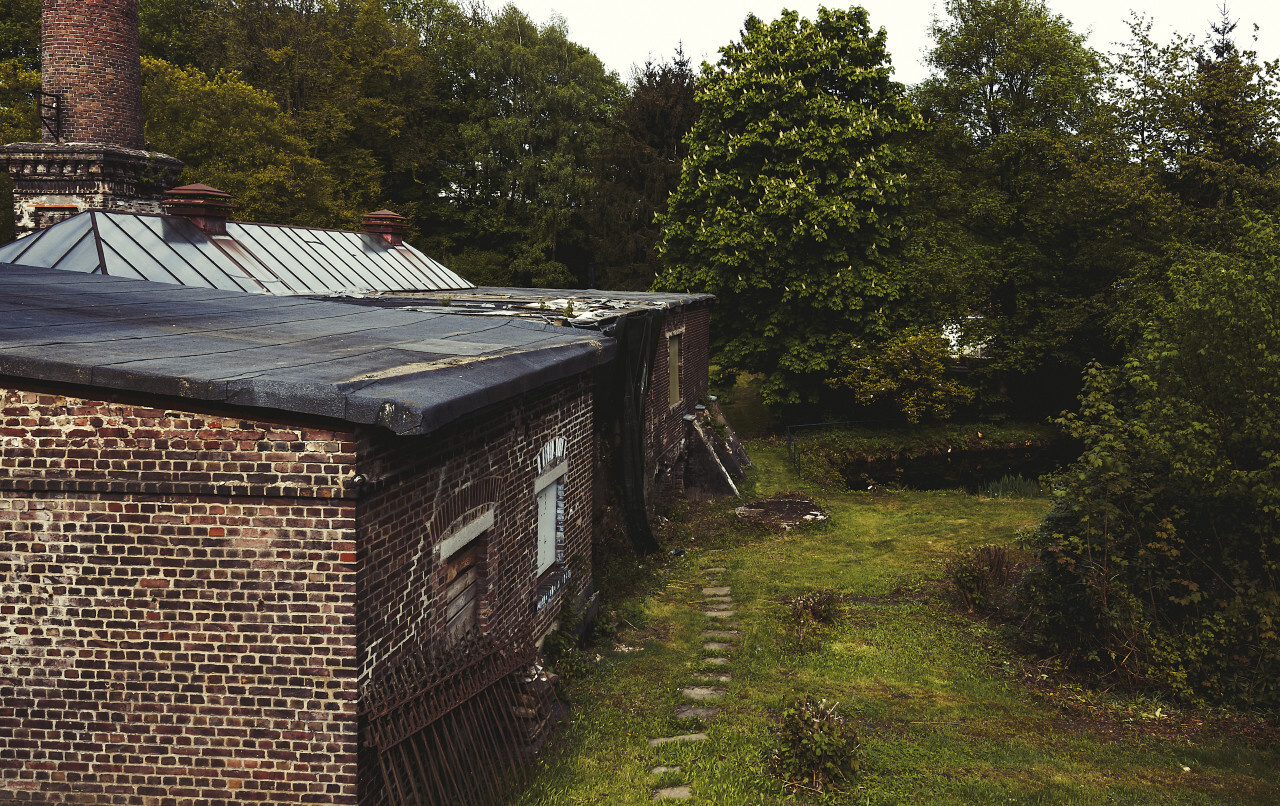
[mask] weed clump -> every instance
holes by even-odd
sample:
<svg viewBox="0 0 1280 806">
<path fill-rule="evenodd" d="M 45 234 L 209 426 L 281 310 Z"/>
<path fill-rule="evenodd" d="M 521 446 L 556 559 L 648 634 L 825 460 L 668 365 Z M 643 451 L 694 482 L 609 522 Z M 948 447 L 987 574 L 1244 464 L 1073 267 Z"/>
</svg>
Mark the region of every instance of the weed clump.
<svg viewBox="0 0 1280 806">
<path fill-rule="evenodd" d="M 781 743 L 772 751 L 769 761 L 770 770 L 781 778 L 789 790 L 804 789 L 819 793 L 828 792 L 860 771 L 860 740 L 856 725 L 837 711 L 838 703 L 829 704 L 806 694 L 783 710 L 779 723 L 778 735 Z"/>
<path fill-rule="evenodd" d="M 1026 561 L 1017 551 L 999 545 L 983 545 L 966 554 L 955 556 L 944 565 L 944 573 L 960 606 L 969 612 L 995 616 L 1012 614 L 1016 606 L 1016 588 Z"/>
<path fill-rule="evenodd" d="M 784 618 L 784 625 L 787 638 L 792 645 L 801 651 L 816 643 L 822 628 L 834 625 L 844 613 L 844 596 L 837 591 L 828 589 L 816 589 L 802 592 L 783 598 L 782 602 L 787 608 Z"/>
<path fill-rule="evenodd" d="M 993 498 L 1030 498 L 1041 497 L 1045 494 L 1044 487 L 1035 480 L 1028 479 L 1020 474 L 1006 474 L 998 480 L 990 482 L 981 489 L 980 495 Z"/>
</svg>

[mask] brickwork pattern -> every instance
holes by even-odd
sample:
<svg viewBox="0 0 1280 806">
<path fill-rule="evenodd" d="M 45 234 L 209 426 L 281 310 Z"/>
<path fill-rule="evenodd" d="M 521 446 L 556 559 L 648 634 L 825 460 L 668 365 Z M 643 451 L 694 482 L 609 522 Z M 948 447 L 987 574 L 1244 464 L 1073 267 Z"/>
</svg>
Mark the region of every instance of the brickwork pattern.
<svg viewBox="0 0 1280 806">
<path fill-rule="evenodd" d="M 359 502 L 359 561 L 370 572 L 360 578 L 360 679 L 379 679 L 383 668 L 409 647 L 439 646 L 445 635 L 443 558 L 434 549 L 451 527 L 492 505 L 496 523 L 488 532 L 482 568 L 481 628 L 535 640 L 551 627 L 566 596 L 580 596 L 589 584 L 593 477 L 595 467 L 591 380 L 584 374 L 524 396 L 494 410 L 478 412 L 438 434 L 403 440 L 372 431 L 361 445 L 359 466 L 368 488 Z M 564 561 L 539 579 L 536 574 L 536 504 L 534 484 L 538 474 L 537 459 L 544 446 L 558 437 L 565 439 L 567 468 L 565 496 Z M 382 803 L 384 795 L 372 752 L 362 747 L 360 803 Z"/>
<path fill-rule="evenodd" d="M 449 527 L 468 514 L 492 503 L 496 522 L 489 532 L 484 567 L 483 622 L 537 637 L 558 615 L 553 605 L 536 610 L 536 461 L 543 446 L 556 437 L 565 437 L 567 447 L 564 541 L 565 566 L 583 565 L 571 571 L 574 591 L 587 582 L 589 564 L 594 446 L 590 379 L 582 375 L 515 400 L 494 411 L 478 413 L 438 434 L 406 439 L 371 431 L 361 445 L 359 466 L 369 489 L 359 502 L 359 560 L 370 572 L 360 580 L 361 675 L 366 678 L 398 648 L 408 645 L 428 645 L 444 636 L 445 621 L 438 599 L 443 593 L 442 561 L 434 547 Z"/>
<path fill-rule="evenodd" d="M 646 466 L 651 472 L 646 481 L 646 501 L 652 505 L 679 495 L 684 491 L 683 474 L 689 428 L 682 416 L 692 413 L 696 404 L 708 394 L 710 305 L 703 304 L 669 311 L 664 320 L 662 336 L 659 340 L 648 393 L 645 404 Z M 670 404 L 668 337 L 672 334 L 681 334 L 681 356 L 680 401 L 676 407 Z"/>
<path fill-rule="evenodd" d="M 137 0 L 42 0 L 42 87 L 44 92 L 63 92 L 63 142 L 94 143 L 137 149 L 143 148 L 143 136 Z M 47 130 L 44 135 L 45 142 L 53 142 L 54 138 Z"/>
<path fill-rule="evenodd" d="M 354 468 L 356 441 L 351 433 L 6 389 L 0 406 L 0 803 L 150 804 L 355 803 L 357 748 L 355 504 L 341 482 Z"/>
</svg>

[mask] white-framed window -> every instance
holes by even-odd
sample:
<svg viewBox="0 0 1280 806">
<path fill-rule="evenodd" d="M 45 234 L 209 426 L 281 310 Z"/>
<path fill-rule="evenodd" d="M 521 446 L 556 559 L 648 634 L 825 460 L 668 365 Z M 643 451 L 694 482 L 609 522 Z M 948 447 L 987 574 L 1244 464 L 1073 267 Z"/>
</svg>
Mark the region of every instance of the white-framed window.
<svg viewBox="0 0 1280 806">
<path fill-rule="evenodd" d="M 549 441 L 540 451 L 537 462 L 538 474 L 533 485 L 536 504 L 536 549 L 535 570 L 537 575 L 541 576 L 558 563 L 563 563 L 564 526 L 565 520 L 565 484 L 567 472 L 567 441 L 560 436 Z"/>
</svg>

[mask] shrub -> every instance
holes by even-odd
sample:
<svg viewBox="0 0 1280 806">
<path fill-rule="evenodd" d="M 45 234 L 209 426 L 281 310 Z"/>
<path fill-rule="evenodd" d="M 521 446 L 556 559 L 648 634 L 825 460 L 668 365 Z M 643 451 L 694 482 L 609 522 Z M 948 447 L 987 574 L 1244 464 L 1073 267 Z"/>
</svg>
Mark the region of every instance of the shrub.
<svg viewBox="0 0 1280 806">
<path fill-rule="evenodd" d="M 1280 479 L 1280 225 L 1263 216 L 1228 253 L 1188 252 L 1171 273 L 1169 297 L 1156 312 L 1143 338 L 1119 368 L 1090 367 L 1079 412 L 1062 420 L 1067 430 L 1084 443 L 1084 455 L 1063 475 L 1054 510 L 1042 523 L 1033 541 L 1041 564 L 1027 578 L 1027 593 L 1033 605 L 1031 627 L 1042 636 L 1047 649 L 1076 660 L 1100 663 L 1132 679 L 1155 681 L 1187 697 L 1229 701 L 1280 709 Z"/>
<path fill-rule="evenodd" d="M 880 405 L 895 412 L 912 425 L 927 419 L 948 420 L 956 409 L 972 401 L 975 392 L 949 375 L 950 343 L 940 332 L 918 329 L 907 329 L 894 334 L 884 343 L 872 347 L 853 342 L 841 360 L 837 374 L 827 382 L 835 389 L 849 389 L 858 403 L 864 406 Z"/>
<path fill-rule="evenodd" d="M 787 608 L 784 625 L 788 636 L 795 647 L 802 650 L 807 648 L 807 642 L 813 642 L 820 628 L 834 624 L 843 613 L 843 596 L 836 591 L 824 589 L 803 592 L 783 598 L 783 603 Z"/>
<path fill-rule="evenodd" d="M 825 699 L 819 700 L 807 694 L 782 711 L 778 733 L 781 744 L 771 753 L 770 768 L 786 782 L 789 788 L 803 787 L 822 793 L 855 775 L 860 769 L 859 753 L 860 741 L 856 725 L 837 712 L 838 703 L 829 705 Z"/>
<path fill-rule="evenodd" d="M 997 545 L 983 545 L 969 553 L 953 557 L 944 567 L 944 573 L 961 605 L 970 612 L 991 613 L 1006 609 L 1013 592 L 1014 586 L 1020 575 L 1020 567 L 1016 554 L 1006 547 Z"/>
<path fill-rule="evenodd" d="M 1019 474 L 1012 475 L 1006 474 L 996 481 L 989 482 L 979 493 L 984 496 L 995 498 L 1027 498 L 1038 497 L 1043 494 L 1042 486 L 1035 481 L 1027 479 Z"/>
</svg>

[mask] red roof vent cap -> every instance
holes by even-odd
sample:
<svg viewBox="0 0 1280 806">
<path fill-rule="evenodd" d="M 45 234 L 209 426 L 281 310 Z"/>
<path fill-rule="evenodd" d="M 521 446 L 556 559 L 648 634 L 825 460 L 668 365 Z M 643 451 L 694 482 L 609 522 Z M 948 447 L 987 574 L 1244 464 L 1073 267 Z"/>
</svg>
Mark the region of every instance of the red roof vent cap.
<svg viewBox="0 0 1280 806">
<path fill-rule="evenodd" d="M 365 232 L 375 235 L 379 235 L 389 244 L 393 246 L 401 246 L 408 227 L 408 223 L 405 217 L 392 211 L 384 209 L 366 214 L 363 218 L 363 228 Z"/>
<path fill-rule="evenodd" d="M 162 204 L 167 214 L 187 218 L 207 233 L 213 235 L 225 235 L 227 222 L 232 208 L 231 196 L 227 192 L 199 183 L 175 188 L 166 192 Z"/>
</svg>

